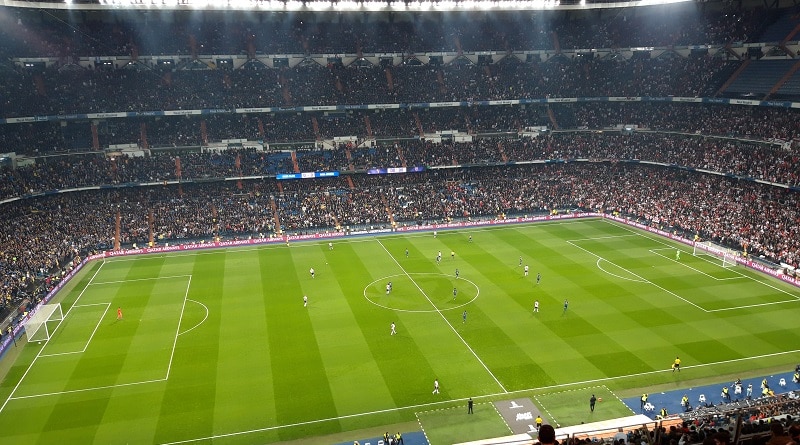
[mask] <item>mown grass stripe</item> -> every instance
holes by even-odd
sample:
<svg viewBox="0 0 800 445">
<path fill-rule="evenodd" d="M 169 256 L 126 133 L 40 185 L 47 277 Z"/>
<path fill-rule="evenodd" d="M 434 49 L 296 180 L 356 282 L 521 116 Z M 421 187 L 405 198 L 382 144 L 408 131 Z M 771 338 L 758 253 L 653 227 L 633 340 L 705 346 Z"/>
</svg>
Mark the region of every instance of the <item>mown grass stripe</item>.
<svg viewBox="0 0 800 445">
<path fill-rule="evenodd" d="M 153 408 L 158 410 L 158 422 L 153 433 L 154 442 L 160 442 L 212 433 L 214 422 L 214 398 L 217 381 L 218 341 L 219 335 L 221 307 L 224 303 L 219 297 L 222 293 L 223 283 L 219 276 L 220 267 L 227 259 L 227 251 L 216 251 L 212 254 L 190 257 L 182 257 L 179 261 L 184 261 L 192 276 L 192 285 L 189 291 L 189 298 L 203 302 L 210 309 L 206 328 L 179 338 L 171 372 L 168 381 L 164 384 L 162 401 L 158 406 Z M 187 263 L 188 258 L 193 260 Z"/>
<path fill-rule="evenodd" d="M 271 354 L 281 359 L 271 361 L 271 366 L 277 423 L 293 423 L 309 420 L 310 416 L 335 417 L 337 412 L 319 349 L 310 320 L 302 308 L 303 280 L 313 280 L 307 272 L 310 266 L 302 260 L 302 250 L 307 247 L 282 249 L 269 252 L 259 252 L 260 278 L 264 289 L 266 302 L 264 318 L 268 332 L 267 340 Z M 282 432 L 281 439 L 292 439 L 289 432 Z"/>
</svg>

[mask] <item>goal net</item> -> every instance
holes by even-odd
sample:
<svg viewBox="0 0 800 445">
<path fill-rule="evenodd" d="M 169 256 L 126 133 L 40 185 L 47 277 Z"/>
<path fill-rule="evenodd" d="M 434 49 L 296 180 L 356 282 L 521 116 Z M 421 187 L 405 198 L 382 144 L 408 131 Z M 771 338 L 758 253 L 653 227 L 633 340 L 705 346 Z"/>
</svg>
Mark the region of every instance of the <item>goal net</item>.
<svg viewBox="0 0 800 445">
<path fill-rule="evenodd" d="M 52 334 L 63 319 L 63 315 L 60 303 L 50 304 L 41 305 L 38 309 L 25 324 L 25 330 L 28 342 L 36 342 L 49 340 Z"/>
<path fill-rule="evenodd" d="M 713 262 L 721 262 L 721 267 L 733 267 L 738 264 L 736 260 L 740 253 L 735 250 L 725 247 L 710 241 L 694 242 L 693 255 L 696 256 L 707 256 L 713 258 Z"/>
</svg>

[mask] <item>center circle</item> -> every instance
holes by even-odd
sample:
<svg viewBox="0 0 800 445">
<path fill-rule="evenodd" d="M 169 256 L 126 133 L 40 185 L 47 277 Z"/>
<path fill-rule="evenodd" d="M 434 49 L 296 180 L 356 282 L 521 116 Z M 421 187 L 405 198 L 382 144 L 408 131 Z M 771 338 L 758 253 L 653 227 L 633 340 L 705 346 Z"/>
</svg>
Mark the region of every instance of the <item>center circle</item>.
<svg viewBox="0 0 800 445">
<path fill-rule="evenodd" d="M 368 284 L 364 289 L 364 297 L 371 303 L 382 308 L 395 311 L 420 313 L 446 311 L 459 309 L 471 303 L 477 299 L 480 291 L 478 286 L 473 282 L 465 278 L 439 273 L 405 273 L 382 277 Z M 391 281 L 391 291 L 387 292 L 387 285 Z"/>
</svg>

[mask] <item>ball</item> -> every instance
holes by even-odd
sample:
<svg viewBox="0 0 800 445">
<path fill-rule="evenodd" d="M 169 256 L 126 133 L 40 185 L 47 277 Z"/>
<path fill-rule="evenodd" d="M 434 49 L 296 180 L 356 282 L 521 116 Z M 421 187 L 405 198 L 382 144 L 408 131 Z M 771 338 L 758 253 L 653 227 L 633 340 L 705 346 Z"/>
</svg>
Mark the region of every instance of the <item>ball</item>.
<svg viewBox="0 0 800 445">
<path fill-rule="evenodd" d="M 602 402 L 603 401 L 602 397 L 600 398 L 598 398 L 598 402 Z"/>
</svg>

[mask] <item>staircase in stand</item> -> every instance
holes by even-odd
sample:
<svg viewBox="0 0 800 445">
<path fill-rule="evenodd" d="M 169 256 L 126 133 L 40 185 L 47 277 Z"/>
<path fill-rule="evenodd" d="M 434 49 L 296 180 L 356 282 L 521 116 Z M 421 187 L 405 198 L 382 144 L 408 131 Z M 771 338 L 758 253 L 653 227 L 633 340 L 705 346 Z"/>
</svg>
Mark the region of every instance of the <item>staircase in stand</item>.
<svg viewBox="0 0 800 445">
<path fill-rule="evenodd" d="M 779 46 L 788 54 L 793 58 L 796 58 L 796 53 L 790 50 L 786 45 L 788 42 L 793 40 L 800 32 L 800 22 L 794 28 L 782 41 Z"/>
<path fill-rule="evenodd" d="M 459 56 L 463 55 L 463 50 L 462 45 L 460 39 L 458 35 L 453 36 L 453 42 L 457 52 L 457 56 Z"/>
<path fill-rule="evenodd" d="M 400 159 L 402 167 L 407 167 L 407 163 L 402 149 L 399 144 L 395 146 L 398 154 L 398 158 Z"/>
<path fill-rule="evenodd" d="M 554 114 L 551 108 L 548 105 L 547 110 L 548 117 L 552 125 L 554 130 L 558 130 L 559 126 L 557 122 Z"/>
<path fill-rule="evenodd" d="M 277 207 L 274 196 L 270 196 L 270 205 L 272 209 L 275 229 L 275 233 L 280 234 L 282 233 L 280 220 Z M 280 192 L 283 193 L 282 186 L 279 181 L 278 186 Z"/>
<path fill-rule="evenodd" d="M 560 41 L 557 32 L 553 31 L 552 34 L 553 43 L 553 47 L 556 53 L 560 53 Z"/>
<path fill-rule="evenodd" d="M 256 58 L 256 54 L 255 35 L 249 32 L 246 39 L 246 51 L 248 60 L 252 60 Z"/>
<path fill-rule="evenodd" d="M 443 72 L 441 68 L 438 68 L 436 73 L 437 79 L 437 83 L 439 86 L 439 92 L 442 93 L 446 93 L 447 91 Z"/>
<path fill-rule="evenodd" d="M 719 89 L 714 96 L 718 96 L 724 92 L 739 76 L 747 67 L 751 63 L 752 59 L 746 59 L 729 78 Z"/>
<path fill-rule="evenodd" d="M 314 131 L 315 139 L 319 141 L 321 139 L 318 120 L 317 120 L 316 116 L 312 116 L 311 118 L 313 131 Z"/>
<path fill-rule="evenodd" d="M 295 173 L 300 173 L 300 170 L 298 161 L 296 151 L 293 150 L 291 153 L 291 157 L 293 166 L 293 169 Z"/>
<path fill-rule="evenodd" d="M 92 141 L 92 147 L 95 151 L 100 149 L 99 137 L 97 125 L 94 121 L 91 125 Z"/>
<path fill-rule="evenodd" d="M 394 89 L 393 75 L 390 68 L 386 67 L 384 71 L 385 71 L 386 78 L 388 91 L 393 91 Z"/>
<path fill-rule="evenodd" d="M 333 219 L 336 230 L 341 230 L 341 226 L 339 222 L 338 218 L 334 211 L 334 207 L 331 203 L 331 197 L 332 196 L 328 195 L 324 197 L 325 201 L 325 210 L 328 210 L 330 217 Z"/>
<path fill-rule="evenodd" d="M 349 145 L 345 146 L 345 152 L 346 158 L 348 162 L 348 167 L 349 171 L 355 171 L 355 169 L 352 160 L 352 154 L 350 150 Z"/>
<path fill-rule="evenodd" d="M 507 163 L 508 161 L 508 157 L 505 153 L 504 151 L 504 147 L 502 143 L 498 142 L 497 147 L 501 158 L 504 163 Z"/>
<path fill-rule="evenodd" d="M 339 77 L 336 77 L 334 80 L 334 88 L 335 86 L 337 92 L 342 93 L 344 92 L 344 87 Z"/>
<path fill-rule="evenodd" d="M 366 133 L 369 138 L 373 137 L 372 127 L 371 126 L 371 122 L 368 116 L 366 114 L 364 117 L 364 121 L 366 128 Z"/>
<path fill-rule="evenodd" d="M 146 149 L 150 148 L 149 147 L 147 136 L 146 124 L 143 121 L 140 125 L 140 142 L 141 148 Z"/>
<path fill-rule="evenodd" d="M 292 105 L 292 99 L 291 94 L 289 90 L 288 84 L 288 80 L 283 72 L 280 73 L 279 79 L 281 86 L 282 95 L 285 105 Z"/>
<path fill-rule="evenodd" d="M 207 125 L 205 120 L 201 120 L 200 125 L 201 136 L 201 140 L 203 145 L 207 145 L 208 143 Z"/>
<path fill-rule="evenodd" d="M 424 133 L 420 118 L 417 112 L 413 112 L 413 115 L 420 137 L 424 137 Z"/>
<path fill-rule="evenodd" d="M 46 95 L 46 91 L 44 79 L 43 75 L 39 73 L 38 73 L 33 76 L 34 82 L 36 89 L 37 94 L 41 96 L 45 96 Z"/>
<path fill-rule="evenodd" d="M 732 45 L 729 43 L 725 45 L 724 49 L 727 54 L 732 57 L 733 57 L 738 60 L 742 60 L 742 58 L 737 52 L 733 50 Z"/>
<path fill-rule="evenodd" d="M 393 217 L 393 213 L 390 207 L 386 198 L 385 194 L 381 193 L 381 199 L 388 217 L 390 223 L 392 227 L 395 227 L 395 221 Z"/>
<path fill-rule="evenodd" d="M 800 61 L 797 61 L 784 75 L 770 90 L 768 94 L 765 96 L 764 100 L 767 100 L 779 90 L 800 68 Z"/>
</svg>

